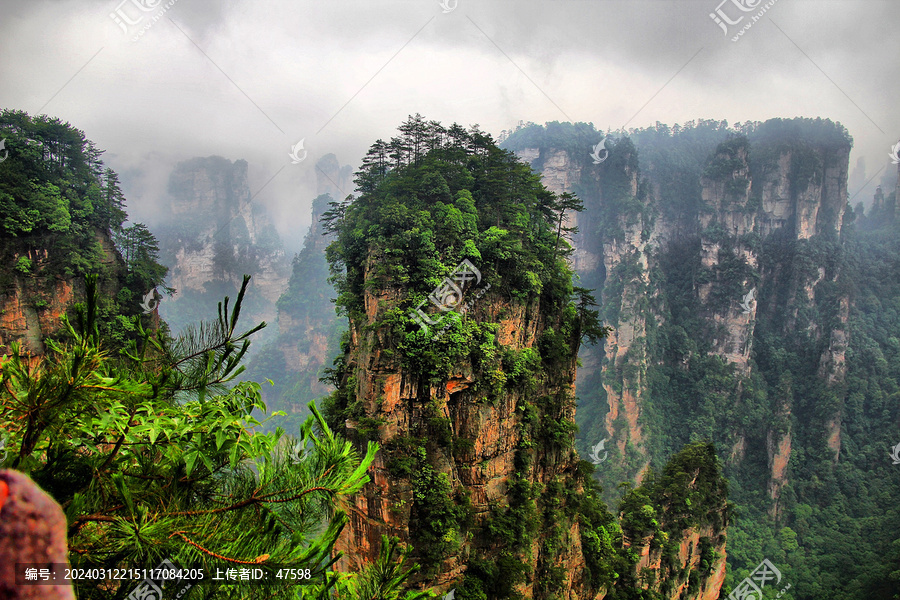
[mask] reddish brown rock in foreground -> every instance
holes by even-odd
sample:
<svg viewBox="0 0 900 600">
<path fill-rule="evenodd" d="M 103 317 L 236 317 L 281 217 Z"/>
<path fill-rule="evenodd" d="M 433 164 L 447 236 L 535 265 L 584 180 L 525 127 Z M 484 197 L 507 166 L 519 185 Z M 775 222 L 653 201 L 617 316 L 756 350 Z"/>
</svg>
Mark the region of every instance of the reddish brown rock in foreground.
<svg viewBox="0 0 900 600">
<path fill-rule="evenodd" d="M 42 490 L 26 475 L 13 470 L 2 470 L 0 474 L 0 600 L 36 599 L 47 600 L 75 600 L 75 595 L 70 585 L 16 585 L 16 565 L 24 563 L 67 563 L 66 520 L 62 510 L 58 503 Z"/>
</svg>

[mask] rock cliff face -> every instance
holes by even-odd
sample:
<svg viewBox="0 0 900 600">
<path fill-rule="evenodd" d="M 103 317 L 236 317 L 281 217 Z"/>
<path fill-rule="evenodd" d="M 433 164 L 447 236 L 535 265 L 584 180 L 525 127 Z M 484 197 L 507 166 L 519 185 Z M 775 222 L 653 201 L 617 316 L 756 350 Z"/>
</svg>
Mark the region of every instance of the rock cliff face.
<svg viewBox="0 0 900 600">
<path fill-rule="evenodd" d="M 720 591 L 726 575 L 726 549 L 724 537 L 716 527 L 706 526 L 700 528 L 684 530 L 679 540 L 675 561 L 673 565 L 664 564 L 663 550 L 659 548 L 652 548 L 649 540 L 638 544 L 628 544 L 641 556 L 635 570 L 639 573 L 647 573 L 649 580 L 652 573 L 652 582 L 648 587 L 666 599 L 717 600 L 720 596 Z M 708 560 L 707 551 L 713 557 L 710 564 L 703 564 Z M 698 583 L 691 586 L 691 573 Z"/>
<path fill-rule="evenodd" d="M 535 148 L 518 151 L 517 155 L 538 170 L 546 187 L 557 194 L 572 192 L 584 195 L 585 189 L 582 185 L 583 172 L 591 180 L 596 203 L 588 206 L 584 213 L 569 214 L 570 225 L 580 228 L 574 237 L 575 251 L 572 258 L 573 269 L 594 288 L 603 278 L 616 281 L 615 292 L 603 290 L 602 303 L 615 305 L 619 317 L 604 345 L 605 351 L 601 354 L 591 349 L 582 352 L 585 368 L 580 370 L 579 379 L 582 385 L 598 385 L 589 381 L 593 370 L 602 363 L 602 386 L 608 406 L 604 428 L 616 444 L 620 456 L 625 454 L 628 443 L 643 454 L 643 434 L 641 424 L 641 400 L 646 392 L 646 367 L 648 360 L 646 352 L 647 302 L 652 296 L 648 274 L 648 266 L 652 244 L 645 234 L 650 225 L 646 211 L 630 212 L 612 210 L 603 211 L 612 202 L 609 197 L 617 193 L 636 198 L 639 194 L 639 172 L 631 155 L 621 166 L 615 192 L 610 191 L 602 179 L 593 177 L 590 167 L 566 151 L 552 148 Z M 616 230 L 614 235 L 600 236 L 596 233 L 604 219 L 610 219 L 605 225 Z M 638 482 L 646 462 L 633 474 Z M 616 430 L 624 428 L 628 435 L 616 435 Z M 626 276 L 637 268 L 638 275 L 632 277 Z"/>
<path fill-rule="evenodd" d="M 720 268 L 723 260 L 742 263 L 747 269 L 736 283 L 749 292 L 740 299 L 718 307 L 713 306 L 711 296 L 719 285 L 718 281 L 712 280 L 698 286 L 697 293 L 702 304 L 708 308 L 708 317 L 714 327 L 722 333 L 713 340 L 713 351 L 735 365 L 740 373 L 747 375 L 750 369 L 749 361 L 752 342 L 752 324 L 756 308 L 754 272 L 758 271 L 757 249 L 753 246 L 750 235 L 756 229 L 756 215 L 752 209 L 750 171 L 747 145 L 721 148 L 713 159 L 713 167 L 719 166 L 728 171 L 718 177 L 706 176 L 701 178 L 703 209 L 699 216 L 701 268 L 714 272 Z"/>
<path fill-rule="evenodd" d="M 239 287 L 243 274 L 252 275 L 246 306 L 249 319 L 273 321 L 275 317 L 275 303 L 285 288 L 289 266 L 280 239 L 263 207 L 252 203 L 248 180 L 248 164 L 242 160 L 233 162 L 214 156 L 188 160 L 176 166 L 169 179 L 170 213 L 162 216 L 163 223 L 158 227 L 162 262 L 170 268 L 169 283 L 177 292 L 173 298 L 164 300 L 160 307 L 161 312 L 174 330 L 200 317 L 209 318 L 207 314 L 215 304 L 214 298 L 233 293 Z"/>
<path fill-rule="evenodd" d="M 755 401 L 746 396 L 755 373 L 754 346 L 762 326 L 767 334 L 798 335 L 818 357 L 819 378 L 838 395 L 844 378 L 849 296 L 836 285 L 841 276 L 840 261 L 822 258 L 830 244 L 839 243 L 846 204 L 850 142 L 785 136 L 777 140 L 762 128 L 760 136 L 720 135 L 721 143 L 710 145 L 705 158 L 700 150 L 696 178 L 691 180 L 685 157 L 695 149 L 686 146 L 659 151 L 667 143 L 636 137 L 635 146 L 627 139 L 607 146 L 610 159 L 599 165 L 590 163 L 589 146 L 576 154 L 573 140 L 529 147 L 513 143 L 518 156 L 540 172 L 545 185 L 558 193 L 575 192 L 586 204 L 586 212 L 579 214 L 573 264 L 583 280 L 596 289 L 608 324 L 615 329 L 603 350 L 583 349 L 583 368 L 579 374 L 579 396 L 605 406 L 579 405 L 593 420 L 579 424 L 591 437 L 583 442 L 588 446 L 606 436 L 617 444 L 603 482 L 611 486 L 624 475 L 638 478 L 651 459 L 649 448 L 660 444 L 658 438 L 648 445 L 648 432 L 645 412 L 660 405 L 659 394 L 669 393 L 658 376 L 654 398 L 647 374 L 661 364 L 684 364 L 683 373 L 689 377 L 688 365 L 700 358 L 698 352 L 721 359 L 733 370 L 734 385 L 717 393 L 740 406 Z M 789 394 L 774 400 L 773 418 L 783 426 L 752 432 L 719 420 L 734 465 L 746 459 L 748 434 L 768 465 L 772 515 L 778 517 L 780 492 L 790 479 L 792 405 Z M 823 423 L 829 448 L 839 457 L 841 418 L 840 409 Z M 685 406 L 681 410 L 692 415 L 710 408 Z M 676 365 L 665 377 L 679 373 Z M 658 349 L 669 346 L 668 357 Z M 678 287 L 687 280 L 691 288 Z"/>
<path fill-rule="evenodd" d="M 0 294 L 0 354 L 6 353 L 10 342 L 18 342 L 23 350 L 34 355 L 44 354 L 44 339 L 55 336 L 60 330 L 62 325 L 60 319 L 75 303 L 84 300 L 84 284 L 82 278 L 46 274 L 47 268 L 51 261 L 60 261 L 61 257 L 54 254 L 53 248 L 39 249 L 20 247 L 12 239 L 3 243 L 2 255 L 3 273 Z M 101 293 L 114 298 L 119 288 L 118 278 L 124 271 L 124 264 L 108 235 L 98 232 L 96 236 L 97 246 L 106 275 L 100 282 Z M 15 268 L 20 258 L 28 258 L 33 266 L 29 272 L 23 273 Z"/>
<path fill-rule="evenodd" d="M 508 508 L 514 482 L 540 489 L 560 479 L 573 477 L 576 467 L 576 455 L 537 445 L 525 426 L 525 392 L 502 393 L 494 402 L 485 402 L 484 382 L 478 381 L 473 363 L 464 360 L 453 366 L 450 378 L 431 384 L 401 368 L 382 344 L 381 337 L 372 327 L 397 305 L 398 293 L 390 291 L 381 294 L 365 293 L 366 321 L 352 323 L 348 358 L 356 385 L 352 393 L 363 405 L 364 417 L 347 422 L 348 429 L 358 431 L 366 425 L 378 427 L 375 436 L 389 450 L 378 454 L 371 474 L 373 481 L 351 506 L 351 521 L 337 548 L 346 553 L 344 568 L 354 568 L 375 558 L 380 547 L 382 534 L 396 535 L 415 546 L 421 546 L 414 523 L 415 494 L 422 494 L 413 476 L 399 476 L 391 461 L 400 455 L 391 451 L 405 440 L 422 437 L 424 425 L 446 422 L 448 439 L 466 442 L 445 445 L 433 440 L 427 446 L 439 478 L 444 478 L 455 492 L 464 492 L 473 519 L 477 524 L 501 513 Z M 498 323 L 498 342 L 516 353 L 534 347 L 549 325 L 539 312 L 536 302 L 511 302 L 488 290 L 468 312 L 477 321 Z M 549 559 L 567 569 L 566 588 L 572 590 L 571 598 L 582 597 L 584 584 L 583 560 L 577 523 L 570 523 L 562 533 L 565 551 L 549 556 L 542 555 L 539 536 L 532 542 L 531 570 Z M 493 538 L 460 538 L 458 550 L 441 562 L 436 577 L 428 583 L 447 588 L 465 572 L 466 556 L 475 555 L 499 557 L 502 549 Z M 574 389 L 575 367 L 574 360 L 566 370 L 538 384 L 530 397 L 570 396 Z M 568 401 L 540 417 L 558 423 L 573 423 L 575 404 Z M 535 444 L 529 469 L 517 461 L 517 450 Z M 518 589 L 527 598 L 536 597 L 534 579 Z M 369 270 L 378 262 L 373 255 Z"/>
<path fill-rule="evenodd" d="M 463 362 L 453 368 L 450 378 L 430 385 L 398 367 L 371 326 L 396 305 L 395 294 L 366 294 L 366 322 L 352 324 L 348 358 L 353 369 L 354 395 L 363 405 L 365 416 L 345 423 L 352 433 L 369 426 L 386 450 L 379 453 L 370 473 L 372 481 L 349 507 L 350 522 L 335 549 L 343 553 L 339 568 L 355 570 L 374 560 L 381 546 L 381 535 L 391 535 L 422 549 L 421 522 L 416 516 L 417 500 L 426 494 L 417 475 L 404 476 L 397 473 L 398 447 L 422 435 L 424 426 L 442 420 L 450 429 L 444 434 L 455 442 L 445 448 L 438 440 L 428 444 L 429 464 L 433 464 L 439 480 L 448 484 L 438 494 L 463 495 L 472 521 L 467 536 L 455 531 L 456 550 L 418 581 L 448 592 L 472 569 L 473 558 L 503 562 L 509 551 L 497 537 L 474 534 L 479 524 L 490 531 L 492 522 L 510 508 L 521 488 L 545 491 L 534 499 L 547 495 L 547 504 L 555 503 L 566 515 L 573 507 L 550 496 L 550 489 L 576 480 L 577 456 L 532 438 L 525 425 L 526 394 L 509 393 L 485 405 L 473 364 Z M 716 600 L 725 577 L 726 510 L 724 498 L 711 512 L 718 521 L 666 532 L 664 540 L 673 540 L 677 550 L 664 552 L 660 534 L 624 540 L 625 548 L 638 557 L 631 574 L 618 583 L 653 591 L 670 600 Z M 552 598 L 539 574 L 557 573 L 556 598 L 601 600 L 611 594 L 611 587 L 592 588 L 580 523 L 563 517 L 560 522 L 545 522 L 530 541 L 524 564 L 531 575 L 514 589 L 525 598 Z M 549 326 L 532 304 L 511 303 L 488 292 L 478 299 L 475 318 L 499 322 L 498 341 L 515 352 L 533 347 Z M 575 377 L 574 363 L 568 369 L 538 385 L 528 396 L 549 397 L 565 392 L 570 399 Z M 573 402 L 539 418 L 559 424 L 572 423 L 576 412 Z M 529 464 L 523 469 L 521 448 L 531 448 Z"/>
</svg>

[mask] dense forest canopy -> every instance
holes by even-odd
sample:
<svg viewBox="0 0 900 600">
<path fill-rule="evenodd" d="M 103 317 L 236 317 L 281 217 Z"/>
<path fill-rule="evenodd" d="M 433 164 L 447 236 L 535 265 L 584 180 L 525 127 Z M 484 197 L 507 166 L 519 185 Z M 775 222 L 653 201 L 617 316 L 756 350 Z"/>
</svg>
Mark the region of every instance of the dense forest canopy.
<svg viewBox="0 0 900 600">
<path fill-rule="evenodd" d="M 572 272 L 565 260 L 573 252 L 567 238 L 574 231 L 564 226 L 564 211 L 581 210 L 581 203 L 570 195 L 557 196 L 542 186 L 539 177 L 510 152 L 496 147 L 492 138 L 475 127 L 467 130 L 457 124 L 446 127 L 416 115 L 399 127 L 401 135 L 388 142 L 379 139 L 368 152 L 356 177 L 360 197 L 333 203 L 323 218 L 327 231 L 336 235 L 327 252 L 337 291 L 337 307 L 358 322 L 363 312 L 364 286 L 406 287 L 410 309 L 420 304 L 461 261 L 468 260 L 488 279 L 513 298 L 540 297 L 541 311 L 554 315 L 556 340 L 545 343 L 568 345 L 571 340 L 594 339 L 604 334 L 588 293 L 579 291 L 577 305 L 571 302 L 578 291 L 572 285 Z M 404 313 L 397 322 L 398 350 L 418 369 L 433 375 L 444 373 L 452 358 L 488 331 L 479 333 L 460 320 L 434 345 L 428 332 L 408 327 L 413 323 Z"/>
</svg>

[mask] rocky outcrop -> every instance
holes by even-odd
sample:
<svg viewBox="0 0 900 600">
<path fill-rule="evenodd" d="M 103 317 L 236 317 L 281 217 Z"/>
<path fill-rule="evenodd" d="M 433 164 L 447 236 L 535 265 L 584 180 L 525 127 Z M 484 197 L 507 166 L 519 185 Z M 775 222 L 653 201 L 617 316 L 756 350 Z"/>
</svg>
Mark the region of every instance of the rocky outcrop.
<svg viewBox="0 0 900 600">
<path fill-rule="evenodd" d="M 427 443 L 429 462 L 454 493 L 464 493 L 470 513 L 478 525 L 498 516 L 510 503 L 511 485 L 519 478 L 537 490 L 560 478 L 570 478 L 575 468 L 575 454 L 553 450 L 536 444 L 525 425 L 528 398 L 570 396 L 574 388 L 575 368 L 574 359 L 567 370 L 538 383 L 533 392 L 503 390 L 493 401 L 486 401 L 484 382 L 476 379 L 474 365 L 466 359 L 454 365 L 448 378 L 432 384 L 401 367 L 383 345 L 374 325 L 396 306 L 401 296 L 399 288 L 378 292 L 365 292 L 365 322 L 352 323 L 348 364 L 352 366 L 353 396 L 361 405 L 364 416 L 349 420 L 346 424 L 351 433 L 374 427 L 376 431 L 370 433 L 387 449 L 423 435 L 422 424 L 447 423 L 448 440 L 464 440 L 455 444 Z M 422 546 L 411 523 L 417 490 L 414 476 L 400 476 L 391 461 L 399 456 L 389 451 L 379 453 L 371 470 L 372 483 L 355 499 L 349 524 L 336 548 L 346 554 L 341 568 L 354 569 L 376 558 L 382 534 L 396 535 L 417 548 Z M 533 348 L 549 325 L 540 313 L 536 297 L 526 302 L 504 300 L 502 295 L 488 291 L 471 307 L 469 315 L 478 321 L 498 323 L 498 341 L 513 352 Z M 495 539 L 464 537 L 454 540 L 460 546 L 452 555 L 442 560 L 429 585 L 447 587 L 465 572 L 465 556 L 497 556 L 502 549 Z M 583 579 L 583 561 L 577 523 L 566 523 L 564 553 L 544 557 L 540 550 L 541 535 L 532 542 L 533 552 L 526 562 L 534 573 L 543 560 L 561 564 L 569 573 L 569 586 Z M 574 403 L 569 401 L 542 417 L 557 423 L 573 423 Z M 525 468 L 516 458 L 521 448 L 535 446 L 530 467 Z M 537 580 L 530 579 L 517 590 L 528 598 L 534 597 Z M 368 267 L 370 272 L 378 260 L 373 256 Z M 584 597 L 572 589 L 571 598 Z"/>
<path fill-rule="evenodd" d="M 617 447 L 621 457 L 630 443 L 642 452 L 644 436 L 641 423 L 641 408 L 647 388 L 646 306 L 651 295 L 648 266 L 652 243 L 645 234 L 650 226 L 648 211 L 609 211 L 612 224 L 602 225 L 597 211 L 589 209 L 582 213 L 567 213 L 568 226 L 579 228 L 573 239 L 575 249 L 571 260 L 573 268 L 586 279 L 596 282 L 596 273 L 603 273 L 608 283 L 616 282 L 604 290 L 600 298 L 603 304 L 616 306 L 617 320 L 608 324 L 613 327 L 603 346 L 603 353 L 598 357 L 595 349 L 584 350 L 585 365 L 600 364 L 602 382 L 608 405 L 604 428 Z M 540 168 L 543 184 L 556 194 L 571 193 L 579 190 L 585 175 L 596 188 L 596 196 L 592 201 L 592 209 L 607 206 L 616 199 L 607 191 L 602 174 L 606 170 L 571 156 L 567 151 L 553 148 L 531 148 L 517 152 L 518 158 Z M 639 194 L 638 170 L 626 162 L 622 175 L 624 183 L 615 191 L 636 198 Z M 638 481 L 647 462 L 628 473 Z M 588 377 L 584 368 L 579 378 Z"/>
<path fill-rule="evenodd" d="M 625 156 L 634 147 L 624 141 L 607 144 L 611 158 L 600 165 L 590 164 L 587 148 L 596 141 L 575 126 L 571 138 L 559 145 L 521 147 L 510 137 L 519 157 L 539 171 L 546 186 L 558 193 L 578 193 L 587 209 L 571 219 L 579 226 L 572 263 L 582 280 L 597 288 L 602 314 L 613 331 L 601 353 L 591 349 L 582 349 L 583 368 L 579 372 L 579 396 L 604 399 L 603 430 L 618 446 L 603 471 L 637 477 L 651 459 L 643 415 L 652 401 L 646 374 L 662 357 L 648 345 L 653 333 L 676 317 L 676 324 L 688 320 L 698 329 L 685 335 L 733 367 L 737 382 L 733 390 L 719 390 L 741 402 L 742 390 L 754 373 L 754 343 L 760 321 L 790 337 L 800 328 L 820 347 L 819 376 L 840 398 L 846 367 L 849 299 L 838 283 L 841 278 L 840 261 L 820 262 L 814 270 L 788 259 L 796 253 L 811 253 L 840 238 L 847 201 L 847 181 L 850 144 L 823 130 L 820 122 L 760 127 L 758 137 L 722 136 L 725 141 L 712 149 L 694 181 L 687 180 L 687 160 L 674 155 L 696 151 L 689 144 L 677 147 L 663 136 L 653 139 L 638 171 Z M 766 451 L 769 469 L 768 492 L 773 504 L 771 514 L 777 517 L 780 492 L 789 481 L 792 434 L 789 426 L 792 408 L 789 400 L 778 420 L 788 427 L 761 433 L 762 440 L 747 440 L 761 432 L 732 431 L 728 441 L 732 463 L 744 461 L 747 452 Z M 660 289 L 668 275 L 659 273 L 673 255 L 685 267 L 675 276 L 694 280 L 690 312 L 686 312 L 683 296 L 677 309 Z M 841 419 L 840 410 L 824 423 L 828 446 L 839 456 Z M 559 129 L 551 137 L 549 127 L 545 138 L 531 130 L 524 139 L 562 139 Z M 581 384 L 599 381 L 606 393 L 598 395 Z M 581 422 L 581 429 L 594 431 L 592 443 L 600 440 L 592 423 Z M 679 357 L 686 369 L 693 355 L 689 353 Z M 835 314 L 835 319 L 816 318 L 822 314 Z M 800 131 L 805 127 L 811 132 L 806 139 Z"/>
<path fill-rule="evenodd" d="M 757 183 L 762 188 L 762 200 L 759 215 L 760 226 L 759 233 L 763 238 L 781 228 L 787 228 L 797 240 L 804 240 L 827 232 L 840 233 L 847 200 L 847 183 L 849 163 L 849 147 L 838 150 L 825 149 L 811 150 L 785 150 L 780 152 L 776 162 L 763 167 L 761 178 Z M 816 173 L 810 174 L 797 165 L 815 159 L 819 168 Z"/>
<path fill-rule="evenodd" d="M 780 436 L 771 430 L 767 435 L 767 448 L 769 456 L 770 477 L 768 483 L 767 492 L 772 502 L 769 513 L 776 520 L 780 515 L 780 498 L 781 490 L 787 482 L 787 468 L 791 453 L 791 445 L 792 439 L 790 430 Z"/>
<path fill-rule="evenodd" d="M 168 190 L 171 198 L 169 214 L 161 216 L 162 224 L 158 226 L 162 262 L 170 268 L 168 281 L 177 293 L 160 306 L 165 318 L 175 328 L 194 319 L 197 313 L 196 303 L 210 301 L 213 307 L 222 294 L 238 288 L 244 274 L 252 275 L 246 311 L 251 320 L 273 321 L 275 317 L 275 303 L 286 287 L 289 265 L 280 239 L 264 207 L 252 201 L 248 178 L 248 163 L 242 160 L 233 162 L 218 156 L 188 160 L 177 165 L 170 177 Z M 204 298 L 209 292 L 214 298 Z"/>
<path fill-rule="evenodd" d="M 636 569 L 636 573 L 643 573 L 648 581 L 648 588 L 668 600 L 684 599 L 697 600 L 717 600 L 726 575 L 726 537 L 719 528 L 708 525 L 694 529 L 686 529 L 682 531 L 675 556 L 666 558 L 670 563 L 664 563 L 663 549 L 659 548 L 652 548 L 649 540 L 643 540 L 637 544 L 628 543 L 640 556 Z M 710 564 L 703 563 L 708 560 Z"/>
<path fill-rule="evenodd" d="M 818 375 L 826 381 L 828 386 L 840 390 L 843 385 L 847 371 L 846 355 L 849 344 L 849 321 L 850 299 L 845 296 L 839 299 L 839 308 L 837 312 L 838 322 L 831 331 L 827 347 L 821 355 Z M 839 460 L 841 447 L 841 429 L 843 408 L 842 408 L 826 422 L 827 440 L 827 445 L 834 454 L 835 463 Z"/>
<path fill-rule="evenodd" d="M 713 339 L 713 351 L 735 365 L 740 373 L 746 376 L 750 370 L 750 357 L 753 335 L 753 324 L 757 307 L 755 277 L 758 267 L 757 248 L 751 244 L 749 235 L 756 229 L 757 214 L 751 207 L 751 183 L 747 143 L 722 146 L 712 161 L 707 175 L 701 178 L 703 208 L 699 216 L 701 266 L 709 272 L 716 273 L 723 268 L 722 260 L 746 266 L 738 280 L 729 282 L 745 293 L 726 303 L 714 303 L 711 294 L 722 285 L 721 277 L 713 277 L 698 286 L 697 293 L 700 301 L 706 308 L 712 331 L 721 332 Z"/>
<path fill-rule="evenodd" d="M 62 327 L 61 317 L 67 314 L 74 304 L 84 299 L 84 283 L 81 277 L 51 274 L 51 263 L 63 261 L 63 257 L 51 247 L 35 249 L 17 245 L 14 240 L 8 240 L 3 244 L 2 261 L 5 275 L 0 295 L 0 354 L 6 354 L 11 342 L 18 342 L 23 351 L 32 355 L 44 354 L 44 340 L 57 334 Z M 119 278 L 124 271 L 124 265 L 121 257 L 107 234 L 97 232 L 95 237 L 101 265 L 107 275 L 99 281 L 102 294 L 115 298 L 119 288 Z M 31 266 L 28 270 L 17 269 L 21 259 L 27 259 Z"/>
<path fill-rule="evenodd" d="M 327 154 L 317 161 L 316 165 L 317 187 L 317 196 L 328 194 L 334 201 L 341 201 L 353 191 L 352 170 L 351 165 L 341 165 L 337 158 L 334 154 Z M 316 213 L 314 208 L 313 218 L 311 229 L 321 236 L 318 220 L 321 215 Z M 315 243 L 318 247 L 322 244 L 317 237 Z"/>
</svg>

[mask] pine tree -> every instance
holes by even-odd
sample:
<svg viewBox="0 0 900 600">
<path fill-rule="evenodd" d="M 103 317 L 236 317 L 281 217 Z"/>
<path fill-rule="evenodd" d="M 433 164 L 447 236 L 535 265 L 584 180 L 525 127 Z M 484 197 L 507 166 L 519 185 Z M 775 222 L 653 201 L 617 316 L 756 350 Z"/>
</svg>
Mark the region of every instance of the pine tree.
<svg viewBox="0 0 900 600">
<path fill-rule="evenodd" d="M 0 427 L 8 433 L 9 465 L 28 474 L 63 505 L 69 524 L 69 545 L 73 567 L 153 567 L 166 557 L 181 566 L 202 565 L 209 574 L 216 567 L 287 564 L 311 568 L 314 579 L 336 584 L 337 574 L 328 572 L 334 543 L 348 518 L 342 509 L 343 500 L 369 480 L 366 473 L 378 447 L 372 442 L 361 460 L 349 443 L 334 436 L 314 405 L 297 441 L 285 439 L 281 431 L 259 434 L 255 413 L 266 413 L 256 382 L 244 382 L 228 387 L 244 368 L 240 364 L 254 335 L 265 323 L 239 334 L 237 324 L 249 277 L 245 278 L 232 311 L 227 298 L 219 306 L 219 321 L 195 328 L 174 342 L 139 328 L 141 336 L 121 357 L 111 356 L 98 335 L 96 278 L 87 280 L 88 301 L 80 308 L 74 324 L 64 319 L 69 340 L 63 342 L 47 341 L 51 352 L 35 361 L 15 347 L 0 371 Z M 79 598 L 122 598 L 129 590 L 80 580 Z M 215 598 L 246 597 L 247 586 L 214 589 L 203 585 L 197 593 Z M 294 586 L 268 586 L 269 598 L 294 598 Z"/>
<path fill-rule="evenodd" d="M 409 164 L 413 164 L 417 165 L 426 151 L 426 144 L 428 136 L 428 126 L 426 122 L 419 113 L 410 117 L 397 128 L 401 133 L 401 139 L 404 147 L 408 150 L 409 158 Z"/>
<path fill-rule="evenodd" d="M 125 221 L 126 215 L 124 208 L 126 200 L 123 192 L 120 187 L 118 175 L 112 169 L 107 167 L 103 172 L 101 182 L 102 200 L 101 204 L 98 208 L 97 213 L 101 220 L 101 225 L 105 228 L 115 231 L 121 228 L 122 223 Z"/>
</svg>

